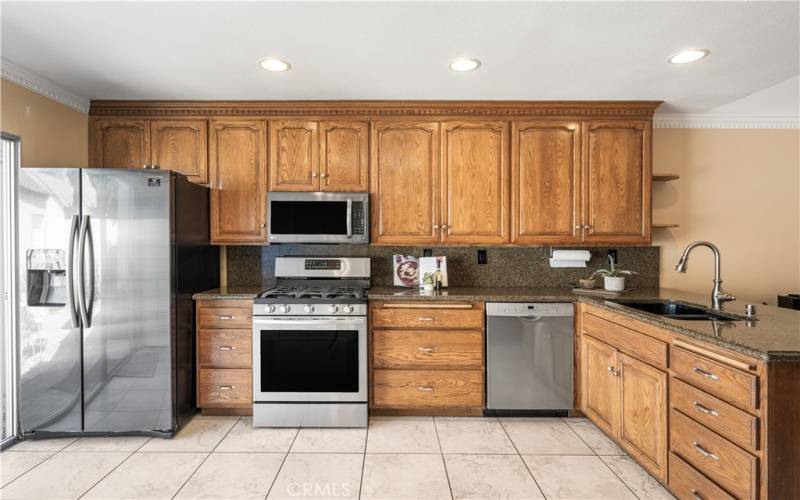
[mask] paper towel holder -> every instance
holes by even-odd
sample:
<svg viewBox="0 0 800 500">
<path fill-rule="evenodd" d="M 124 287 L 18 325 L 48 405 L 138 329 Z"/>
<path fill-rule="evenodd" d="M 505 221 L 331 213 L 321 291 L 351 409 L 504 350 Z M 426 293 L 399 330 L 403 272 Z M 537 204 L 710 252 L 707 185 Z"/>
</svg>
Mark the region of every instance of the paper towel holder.
<svg viewBox="0 0 800 500">
<path fill-rule="evenodd" d="M 551 246 L 550 248 L 549 246 L 549 258 L 552 259 L 554 254 L 554 251 L 557 250 L 561 250 L 561 248 L 559 248 Z M 588 249 L 586 250 L 590 252 L 590 256 L 594 256 L 591 249 Z M 568 248 L 571 250 L 574 248 Z"/>
</svg>

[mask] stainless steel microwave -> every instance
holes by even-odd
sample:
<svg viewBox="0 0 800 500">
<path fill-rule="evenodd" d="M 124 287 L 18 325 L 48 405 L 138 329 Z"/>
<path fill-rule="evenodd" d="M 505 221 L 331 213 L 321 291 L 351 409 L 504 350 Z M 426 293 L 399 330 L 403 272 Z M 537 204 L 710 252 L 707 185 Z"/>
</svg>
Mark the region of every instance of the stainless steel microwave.
<svg viewBox="0 0 800 500">
<path fill-rule="evenodd" d="M 369 193 L 283 192 L 269 192 L 268 197 L 268 230 L 270 243 L 328 243 L 365 244 L 369 243 Z"/>
</svg>

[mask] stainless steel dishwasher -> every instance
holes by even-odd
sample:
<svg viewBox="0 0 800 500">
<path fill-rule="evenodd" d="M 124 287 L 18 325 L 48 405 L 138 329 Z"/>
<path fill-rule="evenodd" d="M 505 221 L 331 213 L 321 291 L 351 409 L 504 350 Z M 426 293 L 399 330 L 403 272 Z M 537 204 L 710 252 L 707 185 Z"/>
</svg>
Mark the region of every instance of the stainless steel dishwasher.
<svg viewBox="0 0 800 500">
<path fill-rule="evenodd" d="M 569 303 L 486 303 L 487 327 L 487 414 L 539 413 L 562 414 L 573 408 L 573 329 L 574 305 Z"/>
</svg>

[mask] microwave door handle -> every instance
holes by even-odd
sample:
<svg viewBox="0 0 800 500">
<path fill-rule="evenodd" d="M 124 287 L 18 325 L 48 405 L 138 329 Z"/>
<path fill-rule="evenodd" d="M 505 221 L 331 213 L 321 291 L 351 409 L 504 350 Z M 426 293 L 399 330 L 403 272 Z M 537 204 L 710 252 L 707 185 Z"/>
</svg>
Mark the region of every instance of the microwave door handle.
<svg viewBox="0 0 800 500">
<path fill-rule="evenodd" d="M 347 235 L 347 239 L 352 238 L 352 199 L 348 198 L 346 202 L 347 206 L 346 215 Z"/>
</svg>

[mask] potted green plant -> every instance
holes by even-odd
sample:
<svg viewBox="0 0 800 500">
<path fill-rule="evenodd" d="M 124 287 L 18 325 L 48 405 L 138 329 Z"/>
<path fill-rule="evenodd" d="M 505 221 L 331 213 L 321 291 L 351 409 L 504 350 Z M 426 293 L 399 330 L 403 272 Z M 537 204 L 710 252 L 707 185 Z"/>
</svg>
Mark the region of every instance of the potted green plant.
<svg viewBox="0 0 800 500">
<path fill-rule="evenodd" d="M 603 276 L 604 280 L 604 289 L 608 291 L 621 292 L 625 290 L 625 277 L 628 276 L 638 274 L 633 271 L 616 268 L 615 263 L 613 258 L 609 257 L 609 269 L 601 268 L 595 271 L 588 279 L 590 280 L 596 276 Z"/>
</svg>

